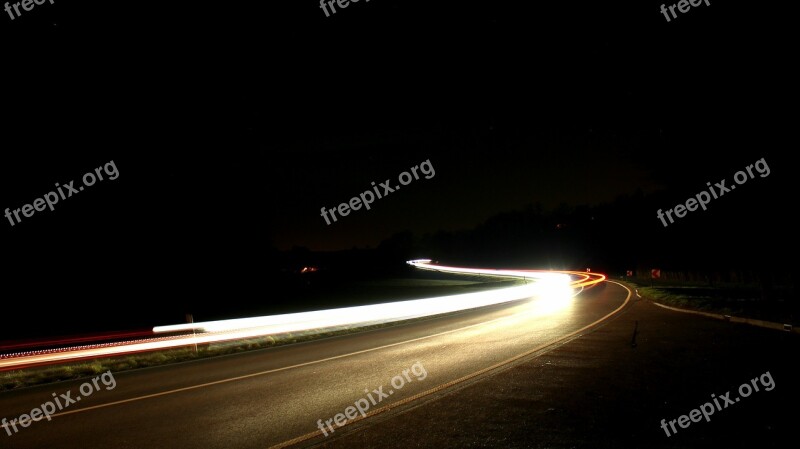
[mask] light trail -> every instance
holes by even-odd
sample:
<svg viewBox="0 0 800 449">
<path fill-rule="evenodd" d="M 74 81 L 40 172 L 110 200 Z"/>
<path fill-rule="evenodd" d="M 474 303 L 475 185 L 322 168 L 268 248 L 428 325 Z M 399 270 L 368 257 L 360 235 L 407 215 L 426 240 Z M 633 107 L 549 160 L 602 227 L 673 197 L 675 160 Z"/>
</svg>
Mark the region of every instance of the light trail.
<svg viewBox="0 0 800 449">
<path fill-rule="evenodd" d="M 311 331 L 329 331 L 334 329 L 360 327 L 405 320 L 477 308 L 536 297 L 559 298 L 571 298 L 575 292 L 604 281 L 606 276 L 593 273 L 562 271 L 524 270 L 499 270 L 443 266 L 432 264 L 426 259 L 407 261 L 416 268 L 450 273 L 505 277 L 534 281 L 524 285 L 480 292 L 370 305 L 288 314 L 228 320 L 204 322 L 155 327 L 153 331 L 157 333 L 185 331 L 194 331 L 193 335 L 167 336 L 106 344 L 78 346 L 33 352 L 11 354 L 0 357 L 0 370 L 18 369 L 41 365 L 173 348 L 274 335 L 288 332 Z"/>
</svg>

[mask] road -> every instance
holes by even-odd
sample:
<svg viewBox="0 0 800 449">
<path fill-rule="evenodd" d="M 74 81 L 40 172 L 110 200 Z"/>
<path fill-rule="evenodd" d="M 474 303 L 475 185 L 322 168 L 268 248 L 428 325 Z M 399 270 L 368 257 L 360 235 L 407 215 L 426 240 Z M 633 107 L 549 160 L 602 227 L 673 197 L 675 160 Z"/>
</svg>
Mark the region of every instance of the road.
<svg viewBox="0 0 800 449">
<path fill-rule="evenodd" d="M 50 421 L 42 420 L 9 435 L 0 434 L 4 447 L 34 448 L 48 447 L 71 448 L 102 447 L 129 448 L 263 448 L 305 438 L 307 443 L 326 439 L 321 429 L 333 436 L 337 413 L 359 416 L 347 408 L 358 402 L 368 418 L 353 420 L 340 429 L 338 434 L 367 425 L 427 399 L 481 380 L 495 368 L 512 366 L 581 334 L 583 329 L 618 310 L 631 297 L 630 290 L 616 283 L 606 283 L 576 297 L 539 297 L 373 331 L 186 363 L 114 374 L 116 386 L 108 390 L 101 382 L 99 390 L 66 408 Z M 82 381 L 71 381 L 0 394 L 3 416 L 11 420 L 69 389 L 75 398 Z"/>
<path fill-rule="evenodd" d="M 341 431 L 312 447 L 325 449 L 364 448 L 372 449 L 443 448 L 629 449 L 654 448 L 706 449 L 711 448 L 784 448 L 797 446 L 797 405 L 800 401 L 800 365 L 793 363 L 800 348 L 798 334 L 663 309 L 646 299 L 635 299 L 613 318 L 592 331 L 537 358 L 532 359 L 439 398 L 386 417 L 358 431 Z M 680 418 L 705 405 L 708 412 L 715 406 L 714 397 L 721 404 L 707 420 L 701 416 L 698 422 Z M 754 380 L 761 389 L 748 391 Z M 636 328 L 635 346 L 631 343 Z M 726 395 L 733 403 L 722 400 Z"/>
</svg>

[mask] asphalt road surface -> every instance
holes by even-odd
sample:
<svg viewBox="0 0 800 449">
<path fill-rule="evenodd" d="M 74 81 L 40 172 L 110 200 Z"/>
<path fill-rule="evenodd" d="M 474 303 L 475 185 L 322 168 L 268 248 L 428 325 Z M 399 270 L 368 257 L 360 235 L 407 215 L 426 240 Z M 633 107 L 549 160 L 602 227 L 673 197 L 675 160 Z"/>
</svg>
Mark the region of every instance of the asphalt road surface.
<svg viewBox="0 0 800 449">
<path fill-rule="evenodd" d="M 575 297 L 542 297 L 374 331 L 206 360 L 114 374 L 115 388 L 109 389 L 101 382 L 92 394 L 72 403 L 49 421 L 41 420 L 0 435 L 2 447 L 21 448 L 57 447 L 62 448 L 112 447 L 119 448 L 262 448 L 294 442 L 306 445 L 331 440 L 383 421 L 403 411 L 481 382 L 497 372 L 534 359 L 538 355 L 582 336 L 594 324 L 616 311 L 632 297 L 628 289 L 618 284 L 606 283 Z M 2 416 L 10 420 L 69 390 L 74 400 L 85 379 L 2 393 Z M 425 435 L 407 435 L 424 445 Z M 468 399 L 460 408 L 468 408 Z"/>
<path fill-rule="evenodd" d="M 800 403 L 800 367 L 796 362 L 800 341 L 797 334 L 718 320 L 659 308 L 648 300 L 634 300 L 621 313 L 585 335 L 544 354 L 451 393 L 376 419 L 370 426 L 311 441 L 304 446 L 331 448 L 553 448 L 681 448 L 784 448 L 797 446 L 797 408 Z M 702 415 L 696 423 L 687 416 L 707 403 L 706 410 L 715 409 L 707 421 Z M 743 384 L 753 385 L 754 379 L 760 391 L 749 391 Z M 669 435 L 661 426 L 665 421 Z"/>
</svg>

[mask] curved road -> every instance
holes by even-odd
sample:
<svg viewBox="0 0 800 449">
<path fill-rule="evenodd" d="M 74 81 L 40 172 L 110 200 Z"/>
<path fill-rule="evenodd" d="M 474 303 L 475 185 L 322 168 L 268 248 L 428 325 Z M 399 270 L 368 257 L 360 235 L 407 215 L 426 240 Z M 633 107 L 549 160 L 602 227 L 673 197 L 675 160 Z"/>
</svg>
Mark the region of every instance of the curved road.
<svg viewBox="0 0 800 449">
<path fill-rule="evenodd" d="M 479 381 L 481 377 L 513 361 L 527 359 L 580 335 L 590 326 L 620 309 L 632 297 L 629 289 L 612 282 L 606 282 L 575 297 L 542 297 L 498 305 L 367 332 L 205 360 L 115 374 L 116 387 L 109 389 L 101 382 L 98 391 L 63 410 L 50 421 L 40 420 L 9 435 L 0 428 L 2 447 L 49 447 L 72 448 L 101 447 L 130 448 L 264 448 L 300 442 L 317 442 L 337 428 L 336 419 L 347 424 L 339 432 L 370 424 L 374 416 L 413 405 L 418 400 L 438 397 L 465 383 Z M 69 389 L 75 398 L 83 379 L 0 394 L 3 405 L 0 418 L 14 419 Z M 359 405 L 368 418 L 364 419 L 354 405 Z"/>
</svg>

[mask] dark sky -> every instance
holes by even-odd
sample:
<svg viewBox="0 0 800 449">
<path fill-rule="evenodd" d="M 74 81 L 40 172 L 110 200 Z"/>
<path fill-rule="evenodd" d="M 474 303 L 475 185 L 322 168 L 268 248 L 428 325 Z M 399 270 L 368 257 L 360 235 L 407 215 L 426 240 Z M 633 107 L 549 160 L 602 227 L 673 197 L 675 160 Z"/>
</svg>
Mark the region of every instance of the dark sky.
<svg viewBox="0 0 800 449">
<path fill-rule="evenodd" d="M 132 297 L 156 290 L 161 297 L 185 297 L 187 284 L 198 294 L 219 268 L 232 276 L 257 278 L 258 265 L 270 248 L 287 249 L 297 245 L 318 251 L 373 246 L 397 231 L 469 230 L 495 214 L 539 203 L 546 208 L 611 201 L 619 195 L 660 190 L 687 197 L 703 186 L 763 157 L 773 161 L 787 147 L 793 55 L 786 14 L 780 6 L 730 1 L 700 5 L 668 23 L 659 10 L 660 2 L 442 2 L 387 0 L 354 3 L 328 18 L 313 0 L 279 2 L 148 4 L 49 1 L 14 19 L 0 15 L 3 79 L 0 161 L 0 212 L 25 206 L 54 188 L 112 160 L 121 174 L 12 227 L 4 216 L 0 230 L 5 272 L 20 304 L 46 294 L 104 296 L 85 289 L 94 282 Z M 332 207 L 428 159 L 437 173 L 431 180 L 421 179 L 328 227 L 319 208 Z"/>
<path fill-rule="evenodd" d="M 762 157 L 763 151 L 746 149 L 747 144 L 763 146 L 786 122 L 773 100 L 785 93 L 786 66 L 779 12 L 739 1 L 702 4 L 668 23 L 655 2 L 518 4 L 505 1 L 435 5 L 425 2 L 385 0 L 355 3 L 328 18 L 311 0 L 260 5 L 137 8 L 47 3 L 2 24 L 5 46 L 4 207 L 21 207 L 53 182 L 75 176 L 94 164 L 118 158 L 121 172 L 120 189 L 148 213 L 117 204 L 128 223 L 173 223 L 174 227 L 200 228 L 205 239 L 250 230 L 282 249 L 299 245 L 319 250 L 373 245 L 397 230 L 469 229 L 494 214 L 537 202 L 550 209 L 561 203 L 596 204 L 639 189 L 646 193 L 677 184 L 688 173 L 709 171 L 721 158 L 732 163 Z M 318 213 L 321 206 L 332 207 L 428 158 L 437 171 L 434 179 L 413 182 L 407 188 L 328 227 Z M 63 220 L 52 213 L 34 220 Z"/>
</svg>

